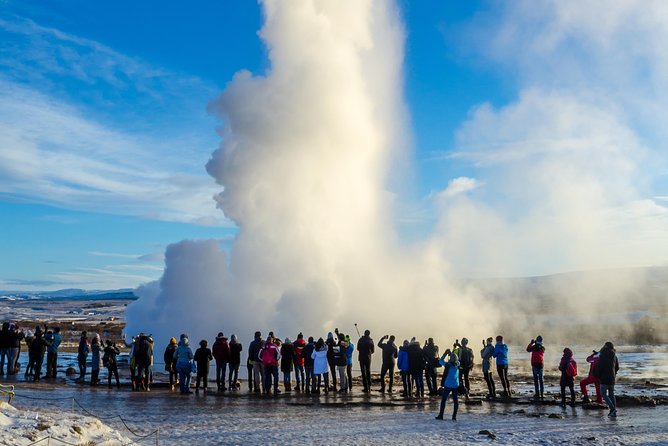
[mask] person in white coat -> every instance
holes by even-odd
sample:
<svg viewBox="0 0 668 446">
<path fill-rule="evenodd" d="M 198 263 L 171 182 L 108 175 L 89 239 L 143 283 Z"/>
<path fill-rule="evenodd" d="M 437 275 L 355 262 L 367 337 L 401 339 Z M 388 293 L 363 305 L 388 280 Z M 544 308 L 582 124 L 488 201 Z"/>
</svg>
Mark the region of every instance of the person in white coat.
<svg viewBox="0 0 668 446">
<path fill-rule="evenodd" d="M 318 378 L 317 388 L 314 393 L 320 393 L 320 389 L 323 375 L 324 375 L 324 390 L 326 394 L 329 389 L 329 368 L 327 358 L 327 354 L 328 348 L 323 339 L 319 338 L 315 346 L 315 348 L 312 354 L 312 358 L 314 361 L 314 368 L 313 372 Z"/>
</svg>

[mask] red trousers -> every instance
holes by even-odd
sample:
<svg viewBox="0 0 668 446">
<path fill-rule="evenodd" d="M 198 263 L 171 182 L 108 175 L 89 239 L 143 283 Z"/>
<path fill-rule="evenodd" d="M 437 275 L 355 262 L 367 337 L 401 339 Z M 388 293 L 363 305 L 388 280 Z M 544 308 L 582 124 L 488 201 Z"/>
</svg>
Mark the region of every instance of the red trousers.
<svg viewBox="0 0 668 446">
<path fill-rule="evenodd" d="M 582 379 L 580 383 L 581 390 L 582 396 L 587 396 L 587 386 L 594 383 L 596 392 L 597 400 L 596 398 L 597 403 L 601 404 L 603 403 L 600 386 L 600 380 L 591 375 L 586 378 Z"/>
</svg>

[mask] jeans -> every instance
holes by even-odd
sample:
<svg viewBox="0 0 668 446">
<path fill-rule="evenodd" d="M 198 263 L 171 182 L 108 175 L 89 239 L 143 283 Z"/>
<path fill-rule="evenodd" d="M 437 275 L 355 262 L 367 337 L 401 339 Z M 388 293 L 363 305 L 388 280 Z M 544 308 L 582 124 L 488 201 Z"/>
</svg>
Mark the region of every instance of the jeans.
<svg viewBox="0 0 668 446">
<path fill-rule="evenodd" d="M 543 395 L 544 391 L 543 372 L 543 365 L 533 365 L 532 363 L 532 368 L 534 385 L 536 394 Z"/>
<path fill-rule="evenodd" d="M 80 374 L 79 379 L 83 381 L 85 378 L 86 372 L 86 368 L 87 354 L 79 354 L 78 357 L 78 363 Z"/>
<path fill-rule="evenodd" d="M 333 390 L 336 391 L 337 387 L 336 370 L 336 366 L 333 361 L 329 363 L 330 374 L 332 379 Z"/>
<path fill-rule="evenodd" d="M 326 394 L 329 390 L 329 374 L 330 373 L 326 372 L 323 374 L 318 374 L 317 377 L 317 387 L 316 389 L 315 382 L 315 376 L 317 375 L 314 375 L 314 392 L 317 390 L 318 393 L 322 384 L 321 379 L 322 381 L 323 375 L 324 377 L 324 390 Z"/>
<path fill-rule="evenodd" d="M 10 348 L 1 348 L 0 351 L 0 374 L 4 374 L 4 366 L 6 362 L 7 364 L 7 374 L 9 374 L 13 367 L 13 364 L 11 364 L 10 355 Z"/>
<path fill-rule="evenodd" d="M 352 391 L 353 382 L 352 379 L 352 364 L 348 364 L 346 367 L 347 380 L 348 386 L 348 390 L 351 391 Z"/>
<path fill-rule="evenodd" d="M 614 392 L 614 384 L 611 385 L 601 384 L 601 391 L 603 398 L 611 411 L 616 411 L 616 400 Z"/>
<path fill-rule="evenodd" d="M 340 388 L 339 386 L 340 391 L 344 392 L 348 390 L 348 386 L 346 374 L 346 370 L 347 366 L 343 365 L 345 366 L 338 366 L 336 367 L 339 375 L 339 380 Z"/>
<path fill-rule="evenodd" d="M 258 392 L 260 391 L 260 385 L 264 385 L 264 368 L 262 363 L 256 360 L 253 364 L 253 376 L 254 390 Z"/>
<path fill-rule="evenodd" d="M 439 417 L 442 418 L 444 413 L 446 402 L 448 397 L 452 392 L 453 404 L 453 410 L 452 419 L 456 421 L 456 417 L 458 410 L 458 389 L 454 388 L 444 387 L 444 388 L 440 405 Z"/>
<path fill-rule="evenodd" d="M 363 386 L 364 391 L 366 392 L 371 390 L 371 379 L 370 362 L 362 361 L 360 361 L 361 372 L 362 376 Z"/>
<path fill-rule="evenodd" d="M 389 371 L 389 391 L 391 392 L 393 387 L 394 375 L 394 364 L 382 364 L 381 369 L 381 391 L 385 391 L 385 376 Z"/>
<path fill-rule="evenodd" d="M 181 363 L 177 365 L 177 369 L 179 376 L 179 380 L 180 390 L 181 394 L 189 393 L 191 377 L 191 367 L 190 363 Z"/>
<path fill-rule="evenodd" d="M 311 391 L 315 389 L 315 376 L 313 373 L 313 367 L 311 366 L 306 366 L 305 369 L 305 377 L 306 389 L 306 393 L 310 393 Z"/>
<path fill-rule="evenodd" d="M 47 352 L 46 378 L 55 378 L 57 373 L 57 363 L 58 351 L 54 352 Z"/>
<path fill-rule="evenodd" d="M 415 385 L 415 396 L 418 397 L 424 396 L 424 390 L 423 371 L 421 370 L 417 372 L 412 373 L 412 377 L 414 381 Z"/>
<path fill-rule="evenodd" d="M 238 373 L 240 364 L 235 364 L 231 363 L 230 362 L 229 367 L 228 386 L 229 390 L 236 389 L 236 383 L 238 379 Z"/>
<path fill-rule="evenodd" d="M 412 388 L 410 376 L 410 373 L 406 371 L 400 371 L 404 392 L 405 396 L 411 396 L 412 392 Z"/>
<path fill-rule="evenodd" d="M 116 382 L 118 388 L 120 388 L 119 374 L 118 373 L 117 365 L 114 362 L 114 365 L 107 367 L 107 371 L 108 375 L 107 377 L 108 381 L 108 387 L 112 386 L 111 381 L 112 383 L 112 374 L 115 378 Z"/>
<path fill-rule="evenodd" d="M 575 396 L 574 385 L 573 381 L 567 382 L 562 381 L 560 384 L 561 390 L 561 405 L 565 407 L 566 401 L 566 389 L 567 387 L 570 391 L 571 401 L 571 405 L 575 405 Z"/>
<path fill-rule="evenodd" d="M 470 368 L 460 368 L 460 386 L 462 386 L 464 390 L 465 396 L 467 399 L 469 395 L 470 386 L 469 377 Z"/>
<path fill-rule="evenodd" d="M 291 372 L 283 372 L 283 381 L 284 387 L 286 390 L 290 387 L 291 383 Z"/>
<path fill-rule="evenodd" d="M 226 362 L 216 362 L 216 381 L 218 390 L 226 390 L 225 383 L 226 372 L 228 363 Z"/>
<path fill-rule="evenodd" d="M 427 385 L 428 391 L 429 389 L 430 394 L 435 394 L 438 389 L 437 382 L 437 373 L 435 367 L 427 365 L 425 370 L 425 374 Z"/>
<path fill-rule="evenodd" d="M 305 377 L 305 373 L 304 366 L 296 365 L 295 368 L 295 377 L 298 391 L 303 391 L 304 389 Z"/>
<path fill-rule="evenodd" d="M 273 384 L 274 392 L 278 392 L 278 381 L 279 375 L 278 366 L 274 365 L 270 366 L 264 366 L 265 377 L 264 384 L 264 389 L 266 393 L 270 392 L 272 385 L 272 378 L 273 380 Z"/>
</svg>

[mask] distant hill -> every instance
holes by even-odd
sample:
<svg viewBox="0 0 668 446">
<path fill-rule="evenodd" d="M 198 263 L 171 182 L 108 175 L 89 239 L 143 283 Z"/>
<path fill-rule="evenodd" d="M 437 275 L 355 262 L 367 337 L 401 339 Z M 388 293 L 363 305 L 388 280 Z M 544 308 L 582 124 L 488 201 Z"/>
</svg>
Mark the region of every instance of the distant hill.
<svg viewBox="0 0 668 446">
<path fill-rule="evenodd" d="M 134 300 L 138 299 L 132 289 L 104 290 L 65 289 L 53 291 L 0 291 L 0 300 L 114 300 L 118 299 L 127 300 Z"/>
</svg>

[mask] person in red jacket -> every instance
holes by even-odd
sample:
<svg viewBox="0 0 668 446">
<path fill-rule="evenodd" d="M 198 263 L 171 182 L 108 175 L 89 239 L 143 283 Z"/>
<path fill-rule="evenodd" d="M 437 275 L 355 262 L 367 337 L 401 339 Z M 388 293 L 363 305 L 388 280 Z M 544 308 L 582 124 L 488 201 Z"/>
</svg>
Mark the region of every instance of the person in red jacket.
<svg viewBox="0 0 668 446">
<path fill-rule="evenodd" d="M 272 377 L 273 381 L 274 394 L 281 393 L 278 387 L 278 379 L 279 375 L 278 368 L 281 357 L 280 350 L 274 342 L 273 338 L 270 336 L 266 341 L 259 353 L 259 357 L 261 360 L 265 371 L 264 382 L 264 390 L 266 394 L 269 394 L 272 386 Z"/>
<path fill-rule="evenodd" d="M 594 350 L 591 355 L 590 355 L 585 359 L 590 365 L 589 373 L 587 377 L 581 380 L 580 383 L 581 393 L 583 397 L 583 403 L 588 404 L 590 401 L 588 394 L 587 387 L 590 384 L 594 384 L 596 393 L 596 402 L 602 406 L 603 402 L 600 385 L 600 379 L 594 376 L 593 371 L 600 357 L 600 353 Z"/>
<path fill-rule="evenodd" d="M 578 373 L 577 370 L 577 365 L 573 357 L 573 351 L 569 348 L 564 348 L 562 357 L 559 365 L 559 369 L 561 372 L 560 382 L 561 392 L 561 406 L 566 407 L 566 388 L 570 389 L 570 405 L 575 406 L 575 401 L 574 380 Z"/>
<path fill-rule="evenodd" d="M 225 384 L 225 380 L 227 369 L 231 356 L 230 348 L 227 337 L 220 331 L 212 347 L 212 354 L 216 362 L 216 377 L 217 389 L 219 392 L 227 390 Z"/>
<path fill-rule="evenodd" d="M 295 375 L 297 387 L 296 388 L 297 392 L 305 392 L 305 381 L 304 356 L 304 351 L 306 344 L 303 334 L 300 332 L 297 336 L 297 340 L 293 343 L 295 352 L 295 357 L 294 361 L 295 369 Z"/>
<path fill-rule="evenodd" d="M 531 352 L 531 363 L 535 390 L 534 399 L 543 399 L 544 395 L 544 383 L 543 379 L 544 359 L 544 353 L 545 349 L 542 343 L 542 336 L 539 335 L 529 343 L 526 349 L 527 352 Z"/>
</svg>

